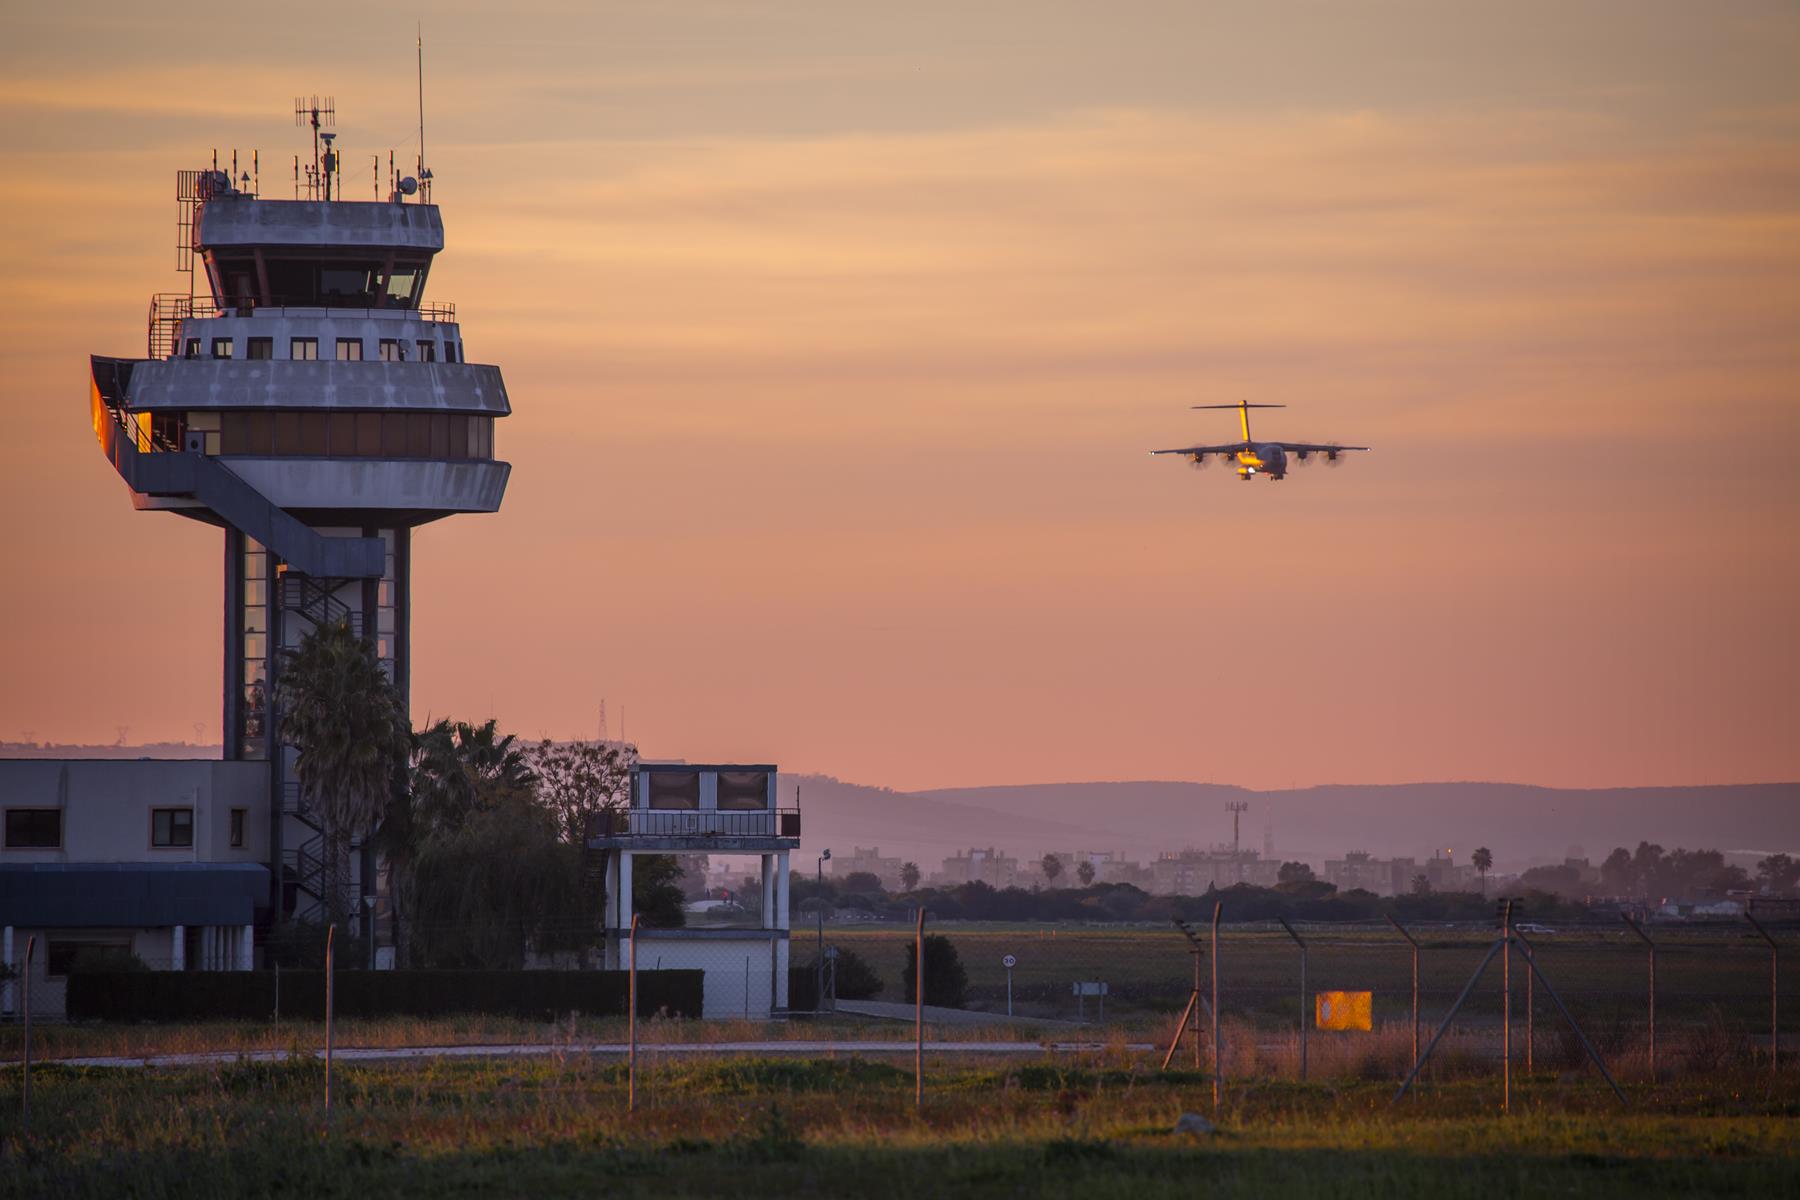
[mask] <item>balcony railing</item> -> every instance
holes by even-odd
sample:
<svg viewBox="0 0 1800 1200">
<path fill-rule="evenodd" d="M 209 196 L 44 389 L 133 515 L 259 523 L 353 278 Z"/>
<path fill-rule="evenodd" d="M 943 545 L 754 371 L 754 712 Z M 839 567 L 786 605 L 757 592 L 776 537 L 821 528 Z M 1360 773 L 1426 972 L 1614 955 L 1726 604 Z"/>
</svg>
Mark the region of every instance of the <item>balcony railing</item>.
<svg viewBox="0 0 1800 1200">
<path fill-rule="evenodd" d="M 316 316 L 323 312 L 351 317 L 375 314 L 396 317 L 412 317 L 434 323 L 452 323 L 456 321 L 455 304 L 450 302 L 424 302 L 416 308 L 394 307 L 350 307 L 319 304 L 315 301 L 263 305 L 254 301 L 223 307 L 216 305 L 211 297 L 172 293 L 154 294 L 150 299 L 147 332 L 147 356 L 153 360 L 173 357 L 179 348 L 180 325 L 183 320 L 245 315 L 255 312 L 278 316 L 293 315 Z"/>
<path fill-rule="evenodd" d="M 588 838 L 776 838 L 797 840 L 800 836 L 800 811 L 795 809 L 729 810 L 678 810 L 630 808 L 594 814 L 589 817 L 587 831 Z"/>
</svg>

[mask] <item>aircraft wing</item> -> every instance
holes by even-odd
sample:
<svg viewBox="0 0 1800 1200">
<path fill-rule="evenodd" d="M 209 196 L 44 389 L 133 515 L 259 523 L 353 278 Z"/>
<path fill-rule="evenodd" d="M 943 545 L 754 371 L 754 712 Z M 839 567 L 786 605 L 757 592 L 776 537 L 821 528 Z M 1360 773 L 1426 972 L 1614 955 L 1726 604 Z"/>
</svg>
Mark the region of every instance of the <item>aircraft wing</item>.
<svg viewBox="0 0 1800 1200">
<path fill-rule="evenodd" d="M 1274 444 L 1280 445 L 1285 451 L 1305 452 L 1368 451 L 1371 447 L 1333 444 L 1320 444 L 1279 442 Z"/>
<path fill-rule="evenodd" d="M 1170 454 L 1191 455 L 1214 454 L 1228 454 L 1235 453 L 1248 448 L 1246 443 L 1239 442 L 1230 444 L 1197 446 L 1184 448 L 1160 449 L 1149 451 L 1151 455 Z"/>
</svg>

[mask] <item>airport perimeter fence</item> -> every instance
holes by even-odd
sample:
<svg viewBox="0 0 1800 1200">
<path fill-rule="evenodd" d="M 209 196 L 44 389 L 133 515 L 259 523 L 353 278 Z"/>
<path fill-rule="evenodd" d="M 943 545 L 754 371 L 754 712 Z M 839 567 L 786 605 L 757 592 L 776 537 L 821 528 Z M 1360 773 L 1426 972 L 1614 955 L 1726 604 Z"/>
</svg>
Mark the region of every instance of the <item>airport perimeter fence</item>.
<svg viewBox="0 0 1800 1200">
<path fill-rule="evenodd" d="M 1444 1053 L 1492 1058 L 1509 1033 L 1522 1064 L 1577 1067 L 1586 1056 L 1569 1024 L 1625 1072 L 1708 1068 L 1729 1062 L 1800 1063 L 1800 952 L 1799 929 L 1730 922 L 1635 925 L 1624 921 L 1550 927 L 1516 919 L 1512 954 L 1492 953 L 1501 931 L 1489 923 L 1232 923 L 1227 912 L 1216 936 L 1202 924 L 1191 938 L 1171 924 L 937 922 L 926 913 L 926 1024 L 944 1036 L 1167 1046 L 1184 1010 L 1210 1045 L 1214 995 L 1222 1035 L 1246 1068 L 1277 1076 L 1343 1070 L 1397 1078 L 1456 1007 Z M 908 1037 L 917 999 L 908 970 L 918 932 L 911 922 L 828 923 L 795 929 L 782 941 L 752 930 L 643 931 L 637 953 L 639 1034 L 657 1044 L 751 1038 L 775 1009 L 779 1037 L 829 1041 Z M 625 1017 L 630 955 L 620 946 L 611 971 L 432 972 L 347 970 L 340 943 L 338 1019 L 470 1015 L 508 1019 L 516 1037 L 531 1039 L 530 1026 Z M 318 1020 L 322 1006 L 322 971 L 209 972 L 190 960 L 180 975 L 153 961 L 143 973 L 33 975 L 40 1021 Z M 24 946 L 16 944 L 0 1015 L 18 1019 Z"/>
</svg>

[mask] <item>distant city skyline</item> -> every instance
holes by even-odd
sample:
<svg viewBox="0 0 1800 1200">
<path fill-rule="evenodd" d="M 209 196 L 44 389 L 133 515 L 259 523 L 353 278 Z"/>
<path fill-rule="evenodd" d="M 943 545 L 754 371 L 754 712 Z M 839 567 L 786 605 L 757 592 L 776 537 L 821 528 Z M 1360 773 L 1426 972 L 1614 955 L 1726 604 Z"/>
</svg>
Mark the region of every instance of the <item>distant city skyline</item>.
<svg viewBox="0 0 1800 1200">
<path fill-rule="evenodd" d="M 438 5 L 424 20 L 426 139 L 449 242 L 429 289 L 467 317 L 471 360 L 503 364 L 514 407 L 496 450 L 517 468 L 505 511 L 419 530 L 413 719 L 496 719 L 524 739 L 592 737 L 601 695 L 649 755 L 770 760 L 904 789 L 1066 779 L 1201 779 L 1263 787 L 1495 778 L 1574 788 L 1798 779 L 1800 528 L 1800 76 L 1800 11 L 1778 3 L 1457 6 L 921 4 L 898 9 L 797 2 L 764 6 Z M 87 355 L 142 353 L 147 297 L 176 288 L 174 172 L 258 148 L 263 193 L 289 195 L 296 93 L 333 94 L 349 196 L 370 198 L 373 161 L 414 157 L 414 15 L 325 1 L 271 38 L 263 10 L 109 4 L 9 10 L 0 20 L 7 176 L 0 186 L 0 318 L 8 328 L 0 466 L 7 586 L 0 590 L 0 738 L 71 742 L 219 740 L 219 530 L 130 511 L 88 428 Z M 1249 486 L 1144 455 L 1207 430 L 1191 403 L 1293 403 L 1265 427 L 1375 446 L 1357 462 Z M 194 49 L 195 32 L 257 51 L 216 61 Z"/>
</svg>

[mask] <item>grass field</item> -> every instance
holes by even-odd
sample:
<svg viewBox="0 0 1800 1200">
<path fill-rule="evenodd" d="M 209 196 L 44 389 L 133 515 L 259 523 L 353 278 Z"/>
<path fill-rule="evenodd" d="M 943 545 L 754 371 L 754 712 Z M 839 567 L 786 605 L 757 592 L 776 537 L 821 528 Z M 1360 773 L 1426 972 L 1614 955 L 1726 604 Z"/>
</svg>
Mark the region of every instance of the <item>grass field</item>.
<svg viewBox="0 0 1800 1200">
<path fill-rule="evenodd" d="M 1209 1081 L 1195 1073 L 1158 1074 L 1146 1057 L 1113 1050 L 1082 1061 L 933 1064 L 923 1112 L 916 1114 L 906 1059 L 704 1060 L 657 1064 L 643 1075 L 638 1113 L 627 1113 L 623 1067 L 573 1058 L 500 1063 L 437 1063 L 337 1070 L 335 1114 L 322 1113 L 323 1067 L 315 1061 L 160 1072 L 45 1069 L 35 1075 L 33 1136 L 21 1135 L 17 1070 L 0 1086 L 0 1195 L 41 1197 L 301 1195 L 686 1196 L 812 1194 L 864 1197 L 983 1196 L 1459 1196 L 1554 1193 L 1579 1196 L 1800 1194 L 1793 1119 L 1800 1114 L 1800 1079 L 1722 1074 L 1631 1088 L 1627 1110 L 1589 1076 L 1536 1076 L 1519 1082 L 1511 1115 L 1500 1115 L 1495 1080 L 1449 1071 L 1418 1097 L 1389 1108 L 1393 1084 L 1344 1078 L 1307 1085 L 1243 1079 L 1228 1083 L 1215 1134 L 1198 1138 L 1171 1132 L 1183 1111 L 1210 1112 Z"/>
<path fill-rule="evenodd" d="M 955 943 L 970 980 L 969 1007 L 1003 1011 L 1007 992 L 1002 956 L 1012 953 L 1015 1012 L 1072 1019 L 1078 1012 L 1071 985 L 1078 980 L 1107 981 L 1109 1015 L 1121 1018 L 1178 1011 L 1192 983 L 1193 959 L 1179 934 L 1167 927 L 1001 926 L 969 923 L 935 927 Z M 1768 1029 L 1769 959 L 1767 947 L 1747 927 L 1689 931 L 1658 931 L 1658 1018 L 1667 1027 L 1712 1023 L 1719 1012 L 1748 1028 Z M 1572 929 L 1534 938 L 1541 969 L 1580 1021 L 1603 1026 L 1640 1026 L 1646 1017 L 1647 955 L 1643 942 L 1622 928 Z M 1308 930 L 1308 990 L 1370 990 L 1378 1020 L 1404 1020 L 1410 1013 L 1411 949 L 1390 930 Z M 1241 1017 L 1291 1023 L 1299 1011 L 1300 955 L 1283 931 L 1227 928 L 1222 936 L 1219 969 L 1223 1009 Z M 1421 1005 L 1427 1021 L 1446 1012 L 1495 936 L 1491 930 L 1420 930 Z M 826 940 L 862 955 L 883 978 L 888 998 L 896 998 L 911 930 L 827 927 Z M 1496 960 L 1465 1010 L 1472 1020 L 1499 1018 L 1501 1006 L 1501 964 Z M 1793 996 L 1800 987 L 1800 954 L 1789 953 L 1782 963 L 1782 992 Z M 795 932 L 794 961 L 811 961 L 812 939 Z M 1800 1033 L 1800 1003 L 1789 1003 L 1783 1029 Z M 1515 961 L 1515 1004 L 1524 1002 L 1523 965 Z M 1210 985 L 1210 957 L 1202 960 Z M 1540 989 L 1536 1003 L 1549 1005 Z"/>
</svg>

